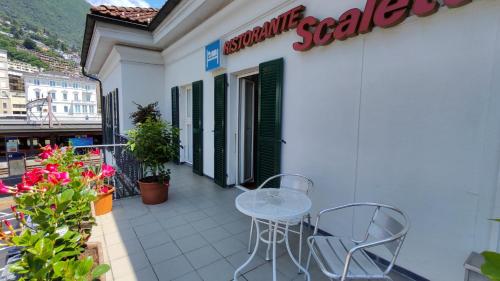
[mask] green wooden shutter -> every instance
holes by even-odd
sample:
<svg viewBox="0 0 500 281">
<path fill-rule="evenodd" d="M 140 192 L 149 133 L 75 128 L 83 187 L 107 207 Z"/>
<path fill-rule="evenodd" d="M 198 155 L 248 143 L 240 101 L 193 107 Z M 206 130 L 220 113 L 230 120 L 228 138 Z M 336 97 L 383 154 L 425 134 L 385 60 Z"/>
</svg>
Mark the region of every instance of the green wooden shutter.
<svg viewBox="0 0 500 281">
<path fill-rule="evenodd" d="M 227 78 L 226 74 L 218 75 L 214 80 L 214 177 L 215 183 L 223 187 L 226 187 L 226 116 L 227 82 Z"/>
<path fill-rule="evenodd" d="M 192 83 L 193 93 L 192 91 L 193 99 L 192 103 L 193 105 L 192 113 L 193 133 L 193 172 L 200 175 L 203 175 L 203 81 L 197 81 Z"/>
<path fill-rule="evenodd" d="M 179 88 L 174 86 L 171 90 L 171 96 L 172 116 L 172 126 L 179 129 Z M 175 159 L 174 157 L 174 162 L 177 164 L 181 163 L 180 162 L 180 151 L 178 146 L 178 150 Z M 178 138 L 174 140 L 175 144 L 180 142 L 179 138 Z"/>
<path fill-rule="evenodd" d="M 283 80 L 283 71 L 284 63 L 283 58 L 263 63 L 259 65 L 259 85 L 258 108 L 257 141 L 257 149 L 256 182 L 260 184 L 268 178 L 281 172 L 281 146 L 282 138 L 281 131 Z"/>
</svg>

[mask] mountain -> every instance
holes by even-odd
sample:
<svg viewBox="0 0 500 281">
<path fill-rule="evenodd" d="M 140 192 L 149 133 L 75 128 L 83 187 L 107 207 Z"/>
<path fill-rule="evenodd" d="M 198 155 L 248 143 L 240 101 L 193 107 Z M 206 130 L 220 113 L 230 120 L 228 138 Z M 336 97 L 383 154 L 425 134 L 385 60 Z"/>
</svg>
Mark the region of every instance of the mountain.
<svg viewBox="0 0 500 281">
<path fill-rule="evenodd" d="M 61 40 L 65 42 L 70 46 L 79 49 L 81 48 L 86 16 L 90 8 L 90 4 L 83 0 L 0 0 L 0 16 L 16 23 L 21 26 L 25 26 L 39 29 L 56 36 Z"/>
</svg>

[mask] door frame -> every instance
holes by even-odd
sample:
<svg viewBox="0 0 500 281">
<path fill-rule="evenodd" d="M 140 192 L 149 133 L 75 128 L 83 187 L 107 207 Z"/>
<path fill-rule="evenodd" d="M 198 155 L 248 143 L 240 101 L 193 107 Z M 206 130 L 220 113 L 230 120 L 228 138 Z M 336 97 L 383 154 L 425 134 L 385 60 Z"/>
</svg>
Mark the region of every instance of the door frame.
<svg viewBox="0 0 500 281">
<path fill-rule="evenodd" d="M 238 79 L 238 84 L 239 88 L 238 92 L 239 96 L 238 113 L 239 116 L 238 123 L 238 175 L 237 179 L 239 184 L 246 183 L 247 179 L 245 177 L 245 155 L 245 146 L 246 142 L 245 125 L 246 120 L 243 118 L 247 116 L 246 107 L 247 98 L 242 96 L 243 93 L 242 90 L 245 90 L 245 95 L 247 95 L 246 88 L 240 87 L 244 84 L 249 82 L 243 78 L 251 76 L 258 75 L 258 74 L 254 74 L 243 76 Z M 252 167 L 251 178 L 255 178 L 255 172 L 253 167 L 255 163 L 255 159 L 254 155 L 255 149 L 255 132 L 256 128 L 255 123 L 255 118 L 257 113 L 255 110 L 255 93 L 258 89 L 258 84 L 252 81 L 253 85 L 252 102 L 252 106 L 253 111 L 252 116 L 252 130 L 251 139 L 252 145 L 251 152 L 252 162 L 251 160 Z"/>
<path fill-rule="evenodd" d="M 179 87 L 179 113 L 180 143 L 181 144 L 180 151 L 180 162 L 191 165 L 193 164 L 193 127 L 192 120 L 193 116 L 192 115 L 193 89 L 192 84 L 188 84 Z M 189 134 L 186 125 L 187 111 L 189 107 L 191 110 L 191 135 L 189 139 Z M 191 163 L 186 155 L 186 151 L 185 146 L 189 141 L 190 140 L 189 144 L 191 149 Z M 187 93 L 190 88 L 191 92 L 191 103 L 189 106 L 188 102 Z"/>
<path fill-rule="evenodd" d="M 247 189 L 239 184 L 239 171 L 240 167 L 239 162 L 239 145 L 240 141 L 239 136 L 241 113 L 239 110 L 240 98 L 240 85 L 239 80 L 242 78 L 259 74 L 258 66 L 240 71 L 228 75 L 229 84 L 235 87 L 229 87 L 227 106 L 228 106 L 227 116 L 228 124 L 227 130 L 228 130 L 227 146 L 228 164 L 227 168 L 228 176 L 228 185 L 234 185 L 245 190 Z"/>
</svg>

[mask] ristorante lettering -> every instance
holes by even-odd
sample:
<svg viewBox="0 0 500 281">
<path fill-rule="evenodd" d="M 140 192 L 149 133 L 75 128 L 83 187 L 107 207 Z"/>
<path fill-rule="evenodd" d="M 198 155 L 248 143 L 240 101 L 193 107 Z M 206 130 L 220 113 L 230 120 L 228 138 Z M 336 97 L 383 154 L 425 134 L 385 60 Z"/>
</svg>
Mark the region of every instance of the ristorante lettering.
<svg viewBox="0 0 500 281">
<path fill-rule="evenodd" d="M 237 52 L 246 47 L 249 47 L 253 45 L 292 29 L 296 28 L 303 17 L 303 13 L 305 10 L 305 6 L 300 5 L 266 22 L 261 26 L 256 27 L 241 34 L 224 43 L 224 54 L 227 55 Z"/>
<path fill-rule="evenodd" d="M 268 21 L 229 40 L 224 43 L 224 54 L 229 55 L 273 37 L 282 33 L 296 28 L 297 35 L 301 37 L 302 40 L 293 44 L 293 49 L 297 51 L 307 51 L 316 46 L 322 46 L 327 45 L 336 40 L 342 41 L 360 34 L 370 33 L 375 25 L 381 28 L 389 28 L 401 23 L 411 14 L 421 17 L 427 17 L 437 12 L 440 6 L 438 0 L 367 0 L 364 11 L 357 8 L 351 9 L 341 14 L 338 20 L 328 17 L 322 20 L 312 16 L 304 17 L 305 6 L 301 5 L 294 8 Z M 443 4 L 449 8 L 456 8 L 469 4 L 473 0 L 443 0 Z"/>
</svg>

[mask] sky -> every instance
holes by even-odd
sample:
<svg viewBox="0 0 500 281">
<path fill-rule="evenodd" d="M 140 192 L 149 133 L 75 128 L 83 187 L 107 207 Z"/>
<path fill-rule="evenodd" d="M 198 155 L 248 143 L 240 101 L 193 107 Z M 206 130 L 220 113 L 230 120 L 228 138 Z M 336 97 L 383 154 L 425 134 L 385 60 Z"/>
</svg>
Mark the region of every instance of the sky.
<svg viewBox="0 0 500 281">
<path fill-rule="evenodd" d="M 159 8 L 163 5 L 166 0 L 86 0 L 92 5 L 111 5 L 120 6 L 139 7 L 150 7 Z"/>
</svg>

